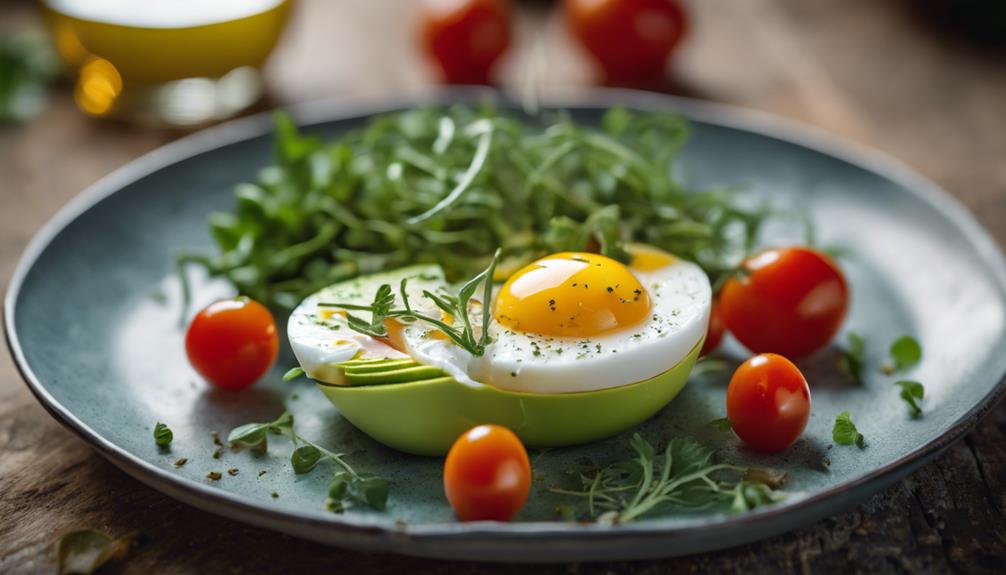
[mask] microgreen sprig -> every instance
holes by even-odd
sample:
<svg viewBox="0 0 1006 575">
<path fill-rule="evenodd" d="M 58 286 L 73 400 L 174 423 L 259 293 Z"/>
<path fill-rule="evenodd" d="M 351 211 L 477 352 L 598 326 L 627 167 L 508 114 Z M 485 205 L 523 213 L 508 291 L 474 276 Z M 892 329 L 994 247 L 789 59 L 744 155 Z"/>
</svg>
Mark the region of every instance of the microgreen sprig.
<svg viewBox="0 0 1006 575">
<path fill-rule="evenodd" d="M 636 433 L 629 442 L 636 454 L 634 458 L 609 465 L 591 476 L 581 475 L 582 490 L 572 490 L 553 488 L 550 492 L 579 497 L 586 500 L 589 514 L 600 522 L 622 523 L 629 522 L 663 507 L 698 508 L 727 503 L 731 511 L 747 511 L 757 506 L 777 502 L 783 497 L 775 489 L 781 485 L 782 479 L 778 474 L 721 463 L 713 463 L 713 451 L 691 440 L 675 438 L 669 442 L 662 455 L 657 455 L 652 445 Z"/>
<path fill-rule="evenodd" d="M 855 445 L 861 449 L 865 449 L 865 438 L 863 434 L 859 432 L 852 419 L 849 411 L 843 411 L 837 416 L 833 426 L 832 436 L 834 441 L 841 445 Z"/>
<path fill-rule="evenodd" d="M 264 454 L 268 448 L 268 435 L 272 434 L 286 437 L 294 447 L 290 460 L 294 472 L 298 474 L 308 473 L 324 460 L 329 460 L 341 469 L 334 474 L 330 483 L 328 508 L 334 511 L 340 512 L 354 504 L 363 504 L 382 511 L 386 506 L 389 489 L 388 481 L 381 477 L 359 473 L 343 459 L 342 454 L 333 452 L 296 433 L 293 414 L 287 411 L 271 422 L 245 424 L 232 430 L 228 436 L 228 441 L 233 444 L 250 448 L 254 454 Z"/>
<path fill-rule="evenodd" d="M 388 335 L 385 320 L 389 318 L 400 318 L 407 321 L 421 321 L 432 325 L 449 337 L 454 343 L 476 356 L 482 356 L 491 340 L 488 328 L 492 317 L 491 311 L 493 276 L 501 251 L 497 249 L 487 267 L 461 287 L 456 295 L 438 295 L 428 290 L 423 290 L 423 296 L 432 301 L 438 308 L 451 317 L 459 319 L 461 325 L 457 327 L 442 320 L 417 311 L 412 306 L 407 293 L 407 278 L 402 279 L 399 292 L 403 307 L 397 310 L 393 307 L 396 299 L 389 284 L 382 284 L 378 289 L 371 304 L 365 305 L 346 303 L 320 302 L 317 306 L 336 308 L 348 311 L 368 311 L 372 314 L 369 322 L 351 314 L 346 315 L 348 326 L 355 331 L 373 337 L 384 337 Z M 469 303 L 480 286 L 483 290 L 481 306 L 482 319 L 480 333 L 477 338 L 469 311 Z"/>
</svg>

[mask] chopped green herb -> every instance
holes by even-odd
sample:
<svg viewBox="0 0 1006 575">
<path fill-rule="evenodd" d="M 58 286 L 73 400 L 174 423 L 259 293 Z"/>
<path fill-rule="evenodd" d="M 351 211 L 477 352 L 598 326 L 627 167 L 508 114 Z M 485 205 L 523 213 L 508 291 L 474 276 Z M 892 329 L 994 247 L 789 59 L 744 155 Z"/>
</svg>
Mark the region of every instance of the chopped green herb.
<svg viewBox="0 0 1006 575">
<path fill-rule="evenodd" d="M 851 415 L 848 411 L 844 411 L 837 416 L 833 427 L 832 436 L 834 441 L 841 445 L 855 445 L 861 449 L 865 448 L 865 437 L 859 432 L 851 419 Z"/>
<path fill-rule="evenodd" d="M 168 426 L 161 422 L 157 422 L 153 432 L 153 436 L 157 445 L 161 447 L 166 447 L 170 445 L 173 439 L 173 432 Z"/>
<path fill-rule="evenodd" d="M 920 382 L 908 380 L 896 381 L 895 384 L 901 387 L 900 397 L 909 407 L 912 417 L 918 417 L 923 413 L 920 404 L 924 398 L 924 386 Z"/>
<path fill-rule="evenodd" d="M 920 345 L 917 340 L 907 334 L 900 337 L 892 343 L 890 350 L 891 365 L 887 371 L 891 373 L 895 371 L 903 371 L 915 366 L 920 362 L 922 355 L 922 350 Z"/>
<path fill-rule="evenodd" d="M 864 382 L 863 377 L 865 357 L 865 343 L 863 338 L 857 332 L 848 332 L 848 347 L 842 353 L 838 361 L 839 369 L 852 378 L 857 384 L 862 385 Z"/>
<path fill-rule="evenodd" d="M 636 433 L 629 443 L 637 454 L 633 459 L 617 462 L 602 469 L 592 476 L 581 475 L 582 490 L 570 490 L 552 488 L 551 492 L 579 497 L 586 500 L 589 515 L 602 522 L 623 523 L 634 520 L 663 508 L 696 508 L 719 504 L 733 511 L 746 511 L 758 506 L 779 501 L 782 495 L 760 480 L 766 477 L 764 471 L 750 475 L 748 469 L 734 465 L 713 463 L 713 451 L 693 441 L 674 438 L 668 444 L 662 455 L 656 455 L 653 446 Z"/>
<path fill-rule="evenodd" d="M 289 370 L 283 375 L 282 379 L 284 382 L 288 382 L 298 378 L 306 374 L 302 367 L 294 367 Z"/>
</svg>

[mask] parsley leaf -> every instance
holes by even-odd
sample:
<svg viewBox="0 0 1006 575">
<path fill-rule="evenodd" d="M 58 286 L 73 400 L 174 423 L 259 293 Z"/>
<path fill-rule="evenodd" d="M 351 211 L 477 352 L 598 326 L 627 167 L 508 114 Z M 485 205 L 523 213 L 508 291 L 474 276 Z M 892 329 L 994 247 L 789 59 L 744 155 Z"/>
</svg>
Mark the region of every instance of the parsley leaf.
<svg viewBox="0 0 1006 575">
<path fill-rule="evenodd" d="M 890 348 L 890 353 L 891 363 L 888 367 L 888 372 L 901 371 L 906 370 L 916 365 L 920 362 L 922 355 L 922 350 L 921 346 L 916 339 L 908 335 L 903 335 L 893 342 Z"/>
<path fill-rule="evenodd" d="M 844 350 L 839 358 L 838 363 L 839 369 L 848 375 L 859 385 L 864 385 L 863 373 L 865 350 L 865 342 L 862 336 L 855 332 L 848 332 L 848 347 Z"/>
<path fill-rule="evenodd" d="M 855 445 L 861 449 L 865 448 L 865 437 L 859 431 L 851 419 L 849 411 L 844 411 L 837 416 L 833 426 L 832 437 L 835 442 L 842 445 Z"/>
<path fill-rule="evenodd" d="M 730 431 L 732 428 L 732 422 L 726 417 L 724 417 L 711 421 L 710 424 L 716 427 L 720 432 Z"/>
<path fill-rule="evenodd" d="M 920 404 L 924 397 L 925 392 L 924 387 L 920 382 L 908 380 L 901 380 L 894 383 L 901 387 L 900 397 L 909 407 L 912 417 L 917 417 L 922 414 L 922 410 Z"/>
</svg>

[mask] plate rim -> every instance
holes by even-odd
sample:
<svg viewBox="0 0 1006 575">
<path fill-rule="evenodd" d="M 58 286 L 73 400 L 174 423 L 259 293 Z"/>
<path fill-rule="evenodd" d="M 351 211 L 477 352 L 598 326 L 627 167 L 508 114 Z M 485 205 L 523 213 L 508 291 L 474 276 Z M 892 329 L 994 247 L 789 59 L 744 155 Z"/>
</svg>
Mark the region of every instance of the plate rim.
<svg viewBox="0 0 1006 575">
<path fill-rule="evenodd" d="M 343 546 L 433 557 L 532 561 L 577 559 L 585 554 L 550 557 L 530 553 L 520 558 L 501 550 L 531 534 L 555 542 L 609 541 L 614 543 L 653 537 L 675 537 L 700 529 L 707 535 L 719 531 L 732 543 L 679 551 L 631 553 L 624 558 L 653 557 L 704 551 L 757 540 L 819 520 L 842 498 L 842 508 L 848 507 L 925 463 L 969 432 L 1006 394 L 1006 374 L 1002 374 L 988 393 L 937 437 L 860 477 L 778 506 L 769 506 L 744 515 L 713 514 L 668 525 L 656 521 L 610 526 L 544 521 L 509 523 L 482 522 L 383 526 L 345 520 L 345 516 L 318 517 L 264 506 L 228 492 L 183 478 L 132 454 L 92 429 L 52 396 L 27 363 L 15 326 L 16 304 L 27 275 L 42 254 L 63 229 L 106 198 L 120 192 L 127 185 L 171 165 L 216 149 L 269 134 L 272 130 L 271 110 L 190 134 L 155 149 L 123 165 L 77 194 L 37 231 L 18 260 L 4 297 L 3 314 L 5 339 L 15 365 L 32 394 L 55 419 L 83 439 L 123 471 L 147 485 L 195 507 L 251 524 Z M 896 158 L 870 147 L 835 136 L 811 125 L 758 110 L 664 94 L 618 89 L 595 89 L 586 93 L 557 94 L 540 103 L 543 108 L 602 108 L 621 105 L 642 109 L 669 109 L 705 123 L 766 136 L 834 157 L 894 182 L 943 214 L 970 244 L 997 284 L 999 295 L 1006 300 L 1006 260 L 992 236 L 958 199 Z M 365 117 L 415 106 L 481 102 L 513 103 L 517 100 L 489 87 L 463 87 L 365 102 L 340 97 L 285 106 L 300 126 Z M 446 552 L 437 549 L 441 543 L 454 544 L 469 542 L 469 547 Z M 496 554 L 468 548 L 502 543 Z M 744 536 L 742 528 L 761 525 L 764 529 L 752 536 Z M 803 517 L 800 523 L 785 525 L 786 517 Z M 323 538 L 313 531 L 328 530 Z M 602 551 L 597 558 L 610 558 Z"/>
</svg>

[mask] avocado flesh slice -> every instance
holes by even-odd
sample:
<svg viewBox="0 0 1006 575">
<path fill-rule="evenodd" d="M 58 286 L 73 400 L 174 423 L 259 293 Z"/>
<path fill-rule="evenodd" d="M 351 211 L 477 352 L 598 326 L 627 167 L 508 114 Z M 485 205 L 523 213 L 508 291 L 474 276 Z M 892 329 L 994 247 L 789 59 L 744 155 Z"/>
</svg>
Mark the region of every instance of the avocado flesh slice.
<svg viewBox="0 0 1006 575">
<path fill-rule="evenodd" d="M 412 383 L 443 378 L 447 375 L 439 368 L 421 364 L 411 359 L 392 359 L 390 360 L 366 360 L 362 362 L 355 360 L 340 363 L 336 365 L 343 371 L 344 379 L 344 386 L 350 387 L 407 383 Z"/>
</svg>

